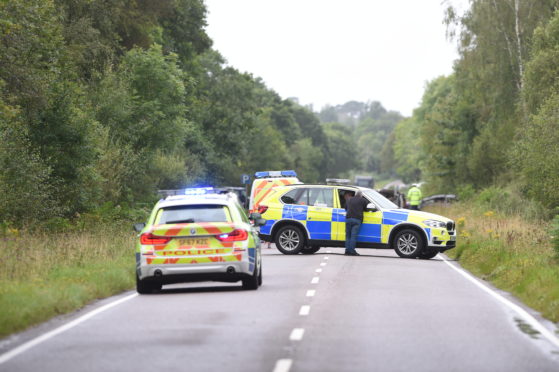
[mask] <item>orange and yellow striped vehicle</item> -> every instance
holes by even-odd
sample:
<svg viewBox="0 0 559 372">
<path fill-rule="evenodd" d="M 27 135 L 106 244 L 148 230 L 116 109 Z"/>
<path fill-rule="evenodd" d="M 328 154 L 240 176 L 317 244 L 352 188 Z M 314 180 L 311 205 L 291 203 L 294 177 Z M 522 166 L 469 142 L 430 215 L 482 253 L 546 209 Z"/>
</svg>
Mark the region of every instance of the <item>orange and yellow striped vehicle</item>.
<svg viewBox="0 0 559 372">
<path fill-rule="evenodd" d="M 136 275 L 137 291 L 142 294 L 161 290 L 163 285 L 184 282 L 206 281 L 241 282 L 244 289 L 256 289 L 262 284 L 262 273 L 260 243 L 257 227 L 265 223 L 257 212 L 251 214 L 252 223 L 238 202 L 236 196 L 231 194 L 213 194 L 211 188 L 186 189 L 186 195 L 170 196 L 156 204 L 147 222 L 133 226 L 139 233 L 136 245 Z"/>
</svg>

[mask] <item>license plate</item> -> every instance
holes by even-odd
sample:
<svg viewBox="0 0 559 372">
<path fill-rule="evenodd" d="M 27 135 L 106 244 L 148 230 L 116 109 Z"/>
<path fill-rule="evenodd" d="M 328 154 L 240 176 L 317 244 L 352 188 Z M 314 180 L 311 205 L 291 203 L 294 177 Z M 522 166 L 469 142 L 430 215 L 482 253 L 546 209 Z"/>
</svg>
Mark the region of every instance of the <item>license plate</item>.
<svg viewBox="0 0 559 372">
<path fill-rule="evenodd" d="M 181 238 L 183 239 L 178 239 L 178 243 L 180 247 L 205 247 L 209 246 L 209 238 Z"/>
</svg>

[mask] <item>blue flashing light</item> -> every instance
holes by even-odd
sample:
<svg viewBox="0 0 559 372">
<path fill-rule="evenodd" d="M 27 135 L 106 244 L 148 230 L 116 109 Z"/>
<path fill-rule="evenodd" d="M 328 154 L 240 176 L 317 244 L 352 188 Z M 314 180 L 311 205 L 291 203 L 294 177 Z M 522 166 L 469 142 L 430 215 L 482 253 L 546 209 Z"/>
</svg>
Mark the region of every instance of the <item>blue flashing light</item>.
<svg viewBox="0 0 559 372">
<path fill-rule="evenodd" d="M 198 188 L 186 188 L 184 191 L 184 195 L 203 195 L 208 194 L 215 193 L 215 191 L 213 187 L 200 187 Z"/>
<path fill-rule="evenodd" d="M 279 177 L 297 177 L 296 171 L 292 170 L 283 170 L 281 171 L 266 171 L 256 172 L 255 174 L 255 178 Z"/>
</svg>

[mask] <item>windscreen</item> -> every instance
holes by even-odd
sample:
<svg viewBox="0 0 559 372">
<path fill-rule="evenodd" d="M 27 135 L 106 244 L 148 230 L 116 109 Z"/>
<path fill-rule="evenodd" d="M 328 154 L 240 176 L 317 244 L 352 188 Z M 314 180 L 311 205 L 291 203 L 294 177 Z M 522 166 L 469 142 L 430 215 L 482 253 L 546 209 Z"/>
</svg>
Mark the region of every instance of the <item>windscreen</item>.
<svg viewBox="0 0 559 372">
<path fill-rule="evenodd" d="M 364 195 L 370 199 L 379 207 L 383 209 L 398 209 L 399 207 L 379 193 L 374 190 L 370 189 L 362 189 Z"/>
<path fill-rule="evenodd" d="M 231 217 L 227 206 L 221 205 L 185 205 L 169 207 L 160 209 L 156 218 L 155 224 L 193 223 L 206 222 L 231 222 Z"/>
</svg>

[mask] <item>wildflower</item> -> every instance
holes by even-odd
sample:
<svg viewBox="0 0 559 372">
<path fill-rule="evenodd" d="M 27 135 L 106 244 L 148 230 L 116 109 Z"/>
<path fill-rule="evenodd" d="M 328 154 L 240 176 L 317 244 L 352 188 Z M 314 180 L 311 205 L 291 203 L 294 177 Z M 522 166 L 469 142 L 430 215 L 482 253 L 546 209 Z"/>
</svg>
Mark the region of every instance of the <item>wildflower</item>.
<svg viewBox="0 0 559 372">
<path fill-rule="evenodd" d="M 490 211 L 492 210 L 486 212 L 483 214 L 487 217 L 491 217 L 495 214 L 494 211 Z"/>
<path fill-rule="evenodd" d="M 457 226 L 460 227 L 464 227 L 466 222 L 466 218 L 464 217 L 459 217 L 457 220 Z"/>
</svg>

